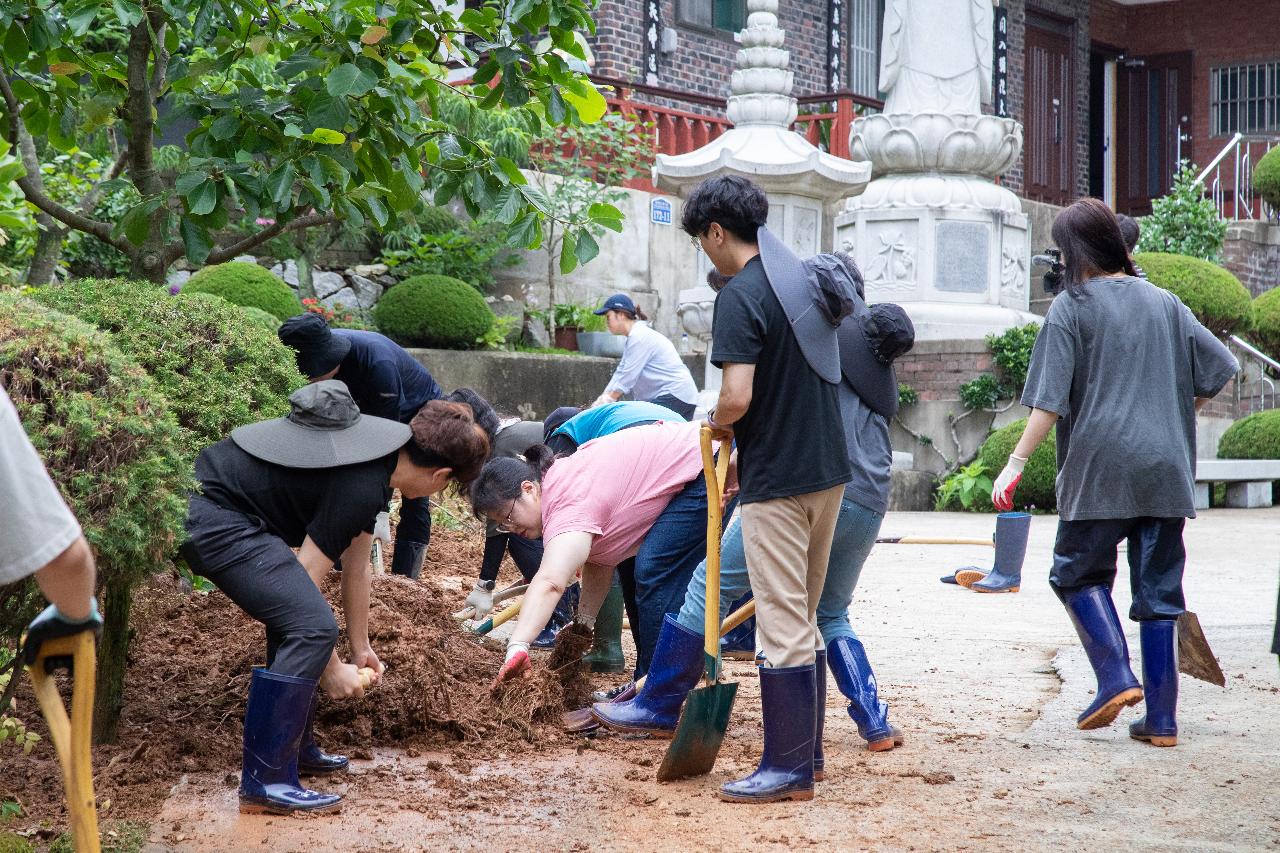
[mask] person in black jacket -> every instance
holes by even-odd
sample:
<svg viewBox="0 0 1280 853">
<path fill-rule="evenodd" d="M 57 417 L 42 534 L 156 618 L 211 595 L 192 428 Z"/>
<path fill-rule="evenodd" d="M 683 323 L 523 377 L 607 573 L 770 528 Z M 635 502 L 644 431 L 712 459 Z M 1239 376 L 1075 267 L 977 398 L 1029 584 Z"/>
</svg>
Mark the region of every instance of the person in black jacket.
<svg viewBox="0 0 1280 853">
<path fill-rule="evenodd" d="M 470 405 L 476 421 L 488 434 L 491 444 L 497 431 L 497 418 L 490 407 L 473 390 L 459 389 L 446 397 L 431 373 L 400 346 L 385 336 L 374 332 L 344 329 L 331 329 L 322 317 L 312 312 L 286 319 L 278 333 L 281 341 L 295 350 L 299 371 L 312 382 L 334 379 L 345 383 L 361 413 L 407 424 L 428 401 L 444 398 Z M 431 527 L 430 503 L 427 498 L 402 500 L 391 571 L 415 579 L 419 575 L 430 539 Z"/>
</svg>

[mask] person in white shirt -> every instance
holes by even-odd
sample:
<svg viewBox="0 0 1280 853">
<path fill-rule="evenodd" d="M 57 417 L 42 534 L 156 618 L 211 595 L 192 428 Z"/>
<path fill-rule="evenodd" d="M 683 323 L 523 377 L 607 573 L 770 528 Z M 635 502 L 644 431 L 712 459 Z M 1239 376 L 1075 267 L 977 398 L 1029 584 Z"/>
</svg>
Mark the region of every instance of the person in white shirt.
<svg viewBox="0 0 1280 853">
<path fill-rule="evenodd" d="M 627 337 L 622 358 L 604 392 L 594 401 L 593 406 L 614 402 L 629 394 L 636 400 L 652 402 L 670 409 L 688 420 L 692 419 L 696 410 L 697 388 L 692 376 L 671 342 L 644 322 L 648 318 L 626 294 L 617 294 L 608 298 L 595 314 L 605 316 L 609 332 Z"/>
</svg>

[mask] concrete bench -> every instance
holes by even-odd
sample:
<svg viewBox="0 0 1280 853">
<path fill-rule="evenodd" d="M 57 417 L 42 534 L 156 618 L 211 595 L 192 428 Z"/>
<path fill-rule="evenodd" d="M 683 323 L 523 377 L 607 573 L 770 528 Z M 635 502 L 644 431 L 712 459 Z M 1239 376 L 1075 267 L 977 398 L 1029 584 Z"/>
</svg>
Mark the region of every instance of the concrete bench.
<svg viewBox="0 0 1280 853">
<path fill-rule="evenodd" d="M 1280 460 L 1213 460 L 1201 459 L 1196 461 L 1195 486 L 1195 508 L 1208 509 L 1210 502 L 1210 491 L 1214 483 L 1226 482 L 1226 506 L 1234 508 L 1252 508 L 1272 506 L 1272 481 L 1280 479 Z"/>
</svg>

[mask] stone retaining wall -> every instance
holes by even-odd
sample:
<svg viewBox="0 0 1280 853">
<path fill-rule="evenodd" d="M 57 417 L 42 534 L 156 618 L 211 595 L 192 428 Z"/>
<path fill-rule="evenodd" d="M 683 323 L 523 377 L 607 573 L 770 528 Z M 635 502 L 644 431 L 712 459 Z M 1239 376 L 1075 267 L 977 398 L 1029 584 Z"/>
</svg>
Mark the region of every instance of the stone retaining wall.
<svg viewBox="0 0 1280 853">
<path fill-rule="evenodd" d="M 1234 274 L 1255 297 L 1280 285 L 1280 224 L 1263 221 L 1242 221 L 1232 223 L 1228 228 L 1224 249 L 1224 266 Z"/>
</svg>

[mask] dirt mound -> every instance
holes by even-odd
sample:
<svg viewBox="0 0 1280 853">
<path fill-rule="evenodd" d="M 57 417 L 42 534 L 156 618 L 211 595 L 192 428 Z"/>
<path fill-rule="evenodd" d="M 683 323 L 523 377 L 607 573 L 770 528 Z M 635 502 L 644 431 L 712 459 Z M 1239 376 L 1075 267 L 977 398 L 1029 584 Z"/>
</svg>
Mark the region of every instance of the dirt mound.
<svg viewBox="0 0 1280 853">
<path fill-rule="evenodd" d="M 468 559 L 457 559 L 454 548 L 473 558 L 473 537 L 456 534 L 433 537 L 432 556 L 420 582 L 389 575 L 375 575 L 371 592 L 371 642 L 387 669 L 383 683 L 361 700 L 337 704 L 321 697 L 316 736 L 324 747 L 360 754 L 384 746 L 413 746 L 468 752 L 466 743 L 483 737 L 488 745 L 517 746 L 526 751 L 549 747 L 561 738 L 556 723 L 567 702 L 581 700 L 590 688 L 577 660 L 555 671 L 544 658 L 537 662 L 537 689 L 528 697 L 490 696 L 489 687 L 503 656 L 466 635 L 449 613 L 461 603 L 456 584 L 441 579 L 468 575 L 476 570 Z M 265 664 L 265 630 L 220 593 L 190 594 L 177 590 L 172 579 L 161 576 L 137 596 L 133 623 L 138 633 L 131 647 L 119 744 L 94 748 L 95 787 L 106 818 L 149 819 L 183 773 L 204 770 L 233 774 L 239 771 L 243 713 L 253 665 Z M 5 749 L 0 777 L 0 800 L 16 799 L 24 806 L 24 819 L 65 821 L 57 764 L 46 738 L 29 757 Z M 47 738 L 26 678 L 17 695 L 21 717 Z M 334 575 L 325 592 L 334 603 L 339 599 L 339 579 Z M 584 638 L 574 635 L 565 640 L 581 650 Z M 339 654 L 346 656 L 346 637 L 339 641 Z M 559 656 L 575 657 L 566 644 Z"/>
</svg>

